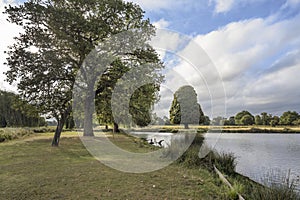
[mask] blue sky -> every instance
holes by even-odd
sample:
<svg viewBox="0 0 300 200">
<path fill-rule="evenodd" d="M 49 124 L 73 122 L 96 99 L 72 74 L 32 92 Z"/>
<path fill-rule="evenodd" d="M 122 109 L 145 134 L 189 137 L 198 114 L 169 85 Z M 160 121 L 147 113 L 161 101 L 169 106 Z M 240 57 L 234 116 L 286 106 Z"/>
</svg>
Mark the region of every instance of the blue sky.
<svg viewBox="0 0 300 200">
<path fill-rule="evenodd" d="M 233 21 L 237 21 L 244 20 L 252 18 L 265 18 L 278 12 L 285 3 L 285 0 L 267 0 L 265 1 L 246 1 L 236 4 L 233 3 L 232 7 L 224 10 L 225 11 L 216 11 L 216 4 L 212 1 L 186 1 L 188 5 L 185 4 L 183 7 L 179 5 L 173 7 L 157 9 L 151 9 L 150 4 L 149 7 L 145 5 L 147 11 L 145 16 L 149 18 L 153 21 L 159 21 L 160 19 L 164 19 L 170 23 L 168 28 L 179 31 L 186 34 L 204 34 L 212 31 L 229 23 Z"/>
<path fill-rule="evenodd" d="M 204 83 L 200 80 L 196 83 L 185 77 L 185 81 L 194 86 L 198 94 L 198 98 L 206 114 L 210 116 L 220 115 L 231 116 L 242 110 L 248 110 L 254 114 L 258 114 L 263 111 L 278 115 L 287 110 L 295 110 L 300 113 L 300 93 L 298 89 L 300 85 L 299 77 L 300 73 L 300 0 L 241 0 L 237 1 L 231 0 L 180 0 L 176 1 L 166 0 L 161 1 L 151 0 L 132 0 L 137 3 L 146 11 L 145 16 L 159 28 L 166 28 L 191 37 L 207 54 L 219 72 L 225 91 L 225 112 L 216 109 L 212 112 L 211 97 L 208 93 L 224 93 L 212 89 L 206 93 L 199 85 Z M 172 91 L 158 110 L 167 114 Z M 189 66 L 181 63 L 181 71 L 177 66 L 177 73 L 184 73 L 188 76 Z M 172 81 L 167 77 L 167 81 L 170 88 L 180 87 L 178 80 Z M 205 74 L 204 78 L 209 87 L 215 83 L 208 81 L 210 74 Z M 223 98 L 213 100 L 218 104 L 223 104 Z M 162 97 L 167 95 L 162 90 Z M 175 38 L 173 43 L 179 42 Z M 191 69 L 190 76 L 194 75 Z"/>
<path fill-rule="evenodd" d="M 158 29 L 166 29 L 171 32 L 157 35 L 162 37 L 158 44 L 168 50 L 174 50 L 182 40 L 182 36 L 187 37 L 191 40 L 186 46 L 173 56 L 162 50 L 161 55 L 166 62 L 167 67 L 165 88 L 161 91 L 162 98 L 157 110 L 160 116 L 167 115 L 173 93 L 183 84 L 193 85 L 198 94 L 198 99 L 207 115 L 212 116 L 220 115 L 231 116 L 242 110 L 248 110 L 255 115 L 263 111 L 278 115 L 287 110 L 293 110 L 300 112 L 300 12 L 300 0 L 176 0 L 131 0 L 145 9 L 145 17 L 150 19 Z M 8 69 L 2 64 L 5 60 L 5 55 L 2 53 L 8 45 L 13 43 L 12 37 L 18 34 L 21 29 L 4 21 L 6 16 L 0 14 L 1 37 L 0 56 L 0 73 Z M 178 55 L 187 53 L 192 52 L 187 57 L 197 63 L 205 51 L 206 56 L 211 60 L 212 64 L 201 70 L 201 74 L 196 77 L 189 60 L 179 59 Z M 0 87 L 9 90 L 14 90 L 14 86 L 11 86 L 4 82 L 5 77 L 0 75 Z M 4 6 L 17 1 L 0 0 L 0 7 L 1 13 Z M 212 111 L 212 100 L 227 109 L 217 107 Z M 198 44 L 197 48 L 192 48 L 193 44 Z M 217 72 L 220 77 L 215 77 Z M 220 83 L 225 91 L 220 88 Z"/>
</svg>

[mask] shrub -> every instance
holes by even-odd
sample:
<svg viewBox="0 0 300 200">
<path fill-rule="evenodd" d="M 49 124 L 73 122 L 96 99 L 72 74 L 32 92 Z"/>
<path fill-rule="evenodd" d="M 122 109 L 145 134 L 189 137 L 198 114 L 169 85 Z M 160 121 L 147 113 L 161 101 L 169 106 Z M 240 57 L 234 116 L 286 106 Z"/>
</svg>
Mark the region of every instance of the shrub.
<svg viewBox="0 0 300 200">
<path fill-rule="evenodd" d="M 235 181 L 232 186 L 232 188 L 229 188 L 227 193 L 226 196 L 227 198 L 225 199 L 238 200 L 239 198 L 239 196 L 238 195 L 243 193 L 245 189 L 244 185 L 243 185 L 240 183 L 236 181 Z"/>
<path fill-rule="evenodd" d="M 214 156 L 212 161 L 218 169 L 228 175 L 233 175 L 235 174 L 236 162 L 236 158 L 233 153 L 223 153 L 225 152 L 220 153 L 214 152 Z"/>
<path fill-rule="evenodd" d="M 300 200 L 299 192 L 298 194 L 295 190 L 295 185 L 288 186 L 280 184 L 273 184 L 272 186 L 268 187 L 263 187 L 256 189 L 258 190 L 253 193 L 253 199 L 268 200 L 283 200 L 281 199 L 288 200 Z"/>
<path fill-rule="evenodd" d="M 55 132 L 56 128 L 57 127 L 40 127 L 38 128 L 34 128 L 33 131 L 35 133 L 44 133 L 51 132 Z"/>
<path fill-rule="evenodd" d="M 291 180 L 290 173 L 290 169 L 287 174 L 279 170 L 271 170 L 263 177 L 261 179 L 265 186 L 258 187 L 255 191 L 249 198 L 255 199 L 270 200 L 277 200 L 281 199 L 288 200 L 300 200 L 300 195 L 299 191 L 296 190 L 296 184 L 298 180 Z"/>
<path fill-rule="evenodd" d="M 199 155 L 199 151 L 201 147 L 203 144 L 204 139 L 203 134 L 197 133 L 193 141 L 187 150 L 178 158 L 176 162 L 179 164 L 183 164 L 184 166 L 191 167 L 202 167 L 206 168 L 211 171 L 213 171 L 213 165 L 214 165 L 221 171 L 228 175 L 234 175 L 235 173 L 236 161 L 236 157 L 231 153 L 218 153 L 215 151 L 210 151 L 210 153 L 204 158 L 200 158 Z M 174 157 L 179 155 L 177 154 L 183 153 L 178 150 L 179 148 L 180 150 L 181 145 L 173 142 L 172 143 L 166 151 L 168 156 L 171 158 L 176 158 Z"/>
<path fill-rule="evenodd" d="M 2 142 L 10 140 L 16 139 L 33 134 L 34 134 L 34 131 L 32 129 L 28 128 L 5 128 L 0 131 L 0 142 Z"/>
</svg>

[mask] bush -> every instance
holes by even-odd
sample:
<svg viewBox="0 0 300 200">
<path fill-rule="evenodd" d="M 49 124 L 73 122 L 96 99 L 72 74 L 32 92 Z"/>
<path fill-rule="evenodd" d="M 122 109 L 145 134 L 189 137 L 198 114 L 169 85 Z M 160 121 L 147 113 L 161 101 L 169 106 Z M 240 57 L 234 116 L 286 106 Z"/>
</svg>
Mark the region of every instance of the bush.
<svg viewBox="0 0 300 200">
<path fill-rule="evenodd" d="M 236 164 L 236 158 L 233 153 L 225 153 L 223 152 L 220 154 L 216 152 L 214 152 L 214 156 L 212 161 L 219 170 L 223 172 L 227 175 L 233 175 L 237 172 L 235 172 Z"/>
<path fill-rule="evenodd" d="M 273 184 L 272 186 L 268 187 L 263 187 L 256 189 L 258 190 L 253 193 L 253 199 L 268 200 L 283 200 L 281 199 L 288 200 L 300 200 L 299 192 L 298 194 L 295 190 L 295 186 L 293 185 L 289 186 L 278 184 Z"/>
<path fill-rule="evenodd" d="M 198 157 L 199 150 L 203 142 L 204 138 L 202 134 L 196 134 L 195 138 L 194 139 L 191 144 L 186 151 L 184 151 L 186 146 L 189 144 L 187 144 L 190 140 L 190 138 L 185 138 L 187 139 L 183 141 L 181 140 L 173 140 L 169 146 L 165 149 L 164 148 L 163 156 L 171 159 L 175 159 L 178 158 L 176 162 L 191 167 L 195 166 L 199 166 L 200 160 L 199 155 Z M 184 137 L 188 137 L 191 136 L 192 138 L 192 133 L 191 135 L 188 134 Z"/>
<path fill-rule="evenodd" d="M 221 171 L 228 175 L 234 175 L 235 173 L 236 161 L 236 157 L 231 153 L 217 153 L 216 151 L 212 151 L 204 158 L 200 158 L 199 155 L 199 151 L 201 147 L 203 144 L 204 139 L 203 134 L 197 133 L 192 143 L 186 151 L 178 158 L 176 162 L 190 168 L 197 167 L 201 167 L 206 168 L 211 171 L 215 170 L 214 169 L 213 166 L 214 165 Z M 180 144 L 175 143 L 173 142 L 166 151 L 167 151 L 167 157 L 168 155 L 171 159 L 181 153 L 178 149 L 180 149 Z"/>
<path fill-rule="evenodd" d="M 40 127 L 38 128 L 34 128 L 33 131 L 35 133 L 44 133 L 51 132 L 55 132 L 56 128 L 57 127 Z"/>
<path fill-rule="evenodd" d="M 2 142 L 15 139 L 25 136 L 33 134 L 33 131 L 31 129 L 19 128 L 4 128 L 6 129 L 2 129 L 0 133 L 0 142 Z"/>
<path fill-rule="evenodd" d="M 235 181 L 232 186 L 232 188 L 230 188 L 226 194 L 227 199 L 226 197 L 226 199 L 237 200 L 239 199 L 239 196 L 238 195 L 243 193 L 245 189 L 244 190 L 245 186 L 240 183 L 236 181 Z"/>
</svg>

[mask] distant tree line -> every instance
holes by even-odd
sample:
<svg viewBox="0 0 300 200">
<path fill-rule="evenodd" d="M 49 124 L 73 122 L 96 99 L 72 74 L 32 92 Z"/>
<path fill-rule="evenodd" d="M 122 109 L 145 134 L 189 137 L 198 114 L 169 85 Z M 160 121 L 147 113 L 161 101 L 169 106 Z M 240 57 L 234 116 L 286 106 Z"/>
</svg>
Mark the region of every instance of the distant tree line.
<svg viewBox="0 0 300 200">
<path fill-rule="evenodd" d="M 4 91 L 0 91 L 0 127 L 29 127 L 44 126 L 46 123 L 44 118 L 39 116 L 39 113 L 38 113 L 36 108 L 20 99 L 19 96 L 13 93 Z"/>
<path fill-rule="evenodd" d="M 295 111 L 288 111 L 284 112 L 281 116 L 272 115 L 265 112 L 263 112 L 259 115 L 253 115 L 248 111 L 245 110 L 238 113 L 234 116 L 228 117 L 230 118 L 218 117 L 212 119 L 212 124 L 215 125 L 255 125 L 276 126 L 281 125 L 296 126 L 300 125 L 300 114 Z"/>
</svg>

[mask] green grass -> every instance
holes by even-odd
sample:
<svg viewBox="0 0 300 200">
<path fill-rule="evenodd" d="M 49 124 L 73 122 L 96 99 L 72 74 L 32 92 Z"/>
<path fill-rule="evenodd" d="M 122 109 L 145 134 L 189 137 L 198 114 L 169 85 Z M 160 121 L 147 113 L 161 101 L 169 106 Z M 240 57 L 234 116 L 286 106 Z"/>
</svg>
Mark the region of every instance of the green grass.
<svg viewBox="0 0 300 200">
<path fill-rule="evenodd" d="M 247 199 L 299 199 L 299 195 L 295 194 L 292 188 L 273 187 L 268 188 L 254 182 L 247 178 L 232 171 L 235 167 L 234 156 L 211 152 L 204 160 L 198 157 L 199 146 L 203 140 L 202 134 L 198 134 L 189 149 L 173 164 L 163 169 L 151 173 L 135 174 L 119 172 L 102 164 L 91 156 L 82 144 L 76 132 L 66 131 L 62 133 L 60 146 L 56 148 L 51 146 L 52 133 L 34 134 L 14 140 L 5 142 L 0 144 L 0 199 L 236 199 L 237 192 L 242 194 Z M 121 134 L 106 133 L 112 142 L 125 150 L 142 153 L 155 150 L 159 147 L 154 147 L 137 138 Z M 235 189 L 230 189 L 222 183 L 212 169 L 213 164 L 217 165 L 233 185 Z"/>
<path fill-rule="evenodd" d="M 0 144 L 0 180 L 1 184 L 0 191 L 0 198 L 3 199 L 223 199 L 226 192 L 225 188 L 220 186 L 221 184 L 217 177 L 205 169 L 189 169 L 183 166 L 175 164 L 169 166 L 161 170 L 150 173 L 140 174 L 135 174 L 123 173 L 107 167 L 92 157 L 84 147 L 78 137 L 73 132 L 67 132 L 62 134 L 69 136 L 61 138 L 60 147 L 56 148 L 51 147 L 51 134 L 41 134 L 40 136 L 30 137 L 25 140 L 21 139 Z M 130 150 L 139 152 L 153 150 L 150 148 L 140 146 L 139 142 L 134 142 L 133 138 L 129 138 L 123 135 L 116 135 L 111 140 L 120 146 Z"/>
</svg>

